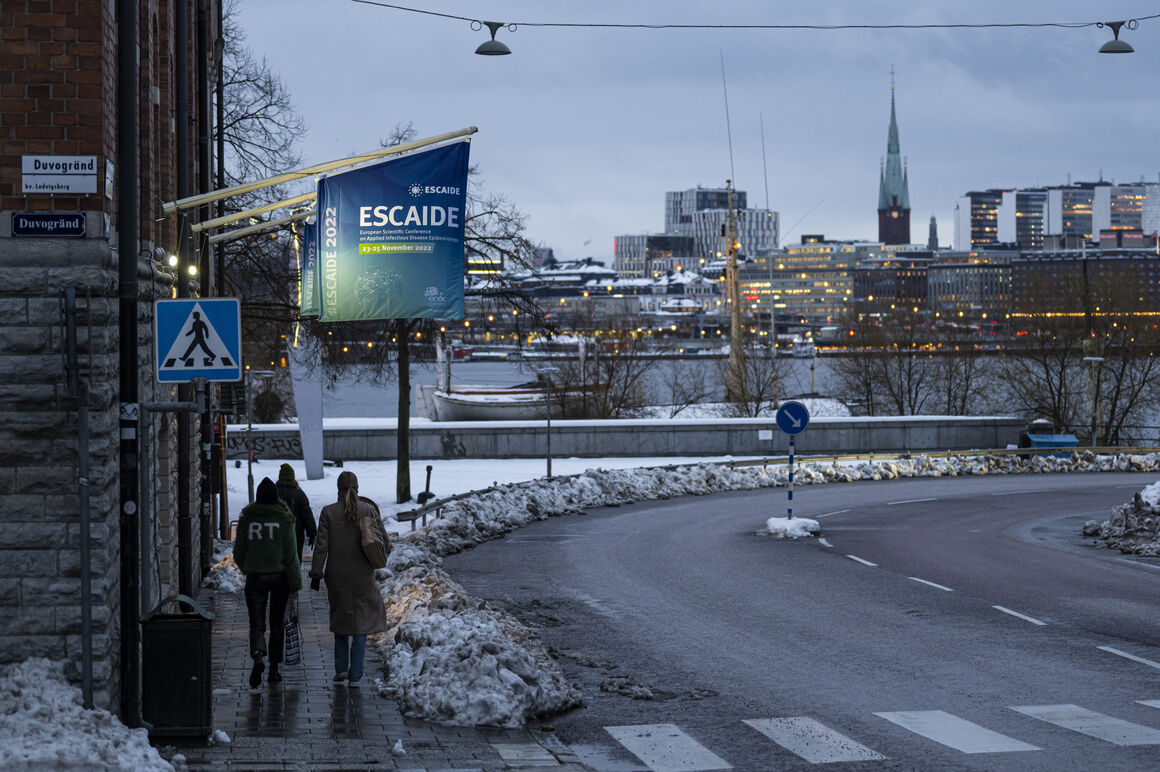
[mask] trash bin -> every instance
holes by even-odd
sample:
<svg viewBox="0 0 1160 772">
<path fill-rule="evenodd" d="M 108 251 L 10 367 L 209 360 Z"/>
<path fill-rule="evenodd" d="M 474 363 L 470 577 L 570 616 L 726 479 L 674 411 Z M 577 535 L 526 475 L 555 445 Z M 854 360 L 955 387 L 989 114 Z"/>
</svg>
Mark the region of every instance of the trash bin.
<svg viewBox="0 0 1160 772">
<path fill-rule="evenodd" d="M 203 610 L 197 602 L 185 595 L 178 594 L 166 598 L 154 609 L 142 617 L 142 717 L 152 736 L 208 736 L 212 731 L 212 626 L 214 615 Z M 163 609 L 169 604 L 183 603 L 194 611 L 186 613 L 177 608 L 174 613 L 164 613 Z"/>
<path fill-rule="evenodd" d="M 1020 448 L 1071 448 L 1077 446 L 1077 438 L 1070 434 L 1054 434 L 1024 433 L 1020 439 Z M 1060 452 L 1058 453 L 1041 453 L 1037 455 L 1048 455 L 1063 458 L 1069 457 L 1071 453 Z"/>
</svg>

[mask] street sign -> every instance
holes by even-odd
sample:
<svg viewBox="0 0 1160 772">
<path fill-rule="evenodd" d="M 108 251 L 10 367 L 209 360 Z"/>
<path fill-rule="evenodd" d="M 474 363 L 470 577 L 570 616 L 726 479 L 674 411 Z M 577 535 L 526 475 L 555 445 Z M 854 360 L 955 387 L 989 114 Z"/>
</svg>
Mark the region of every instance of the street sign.
<svg viewBox="0 0 1160 772">
<path fill-rule="evenodd" d="M 191 298 L 156 301 L 154 323 L 155 357 L 157 364 L 157 380 L 161 382 L 180 383 L 202 378 L 212 381 L 239 381 L 242 377 L 241 361 L 240 304 L 236 298 Z"/>
<path fill-rule="evenodd" d="M 802 403 L 790 401 L 783 404 L 777 410 L 775 418 L 778 426 L 787 435 L 796 435 L 805 429 L 809 421 L 809 411 Z"/>
<path fill-rule="evenodd" d="M 80 212 L 63 213 L 57 212 L 21 212 L 12 214 L 11 229 L 12 237 L 83 237 L 85 233 L 85 214 Z"/>
</svg>

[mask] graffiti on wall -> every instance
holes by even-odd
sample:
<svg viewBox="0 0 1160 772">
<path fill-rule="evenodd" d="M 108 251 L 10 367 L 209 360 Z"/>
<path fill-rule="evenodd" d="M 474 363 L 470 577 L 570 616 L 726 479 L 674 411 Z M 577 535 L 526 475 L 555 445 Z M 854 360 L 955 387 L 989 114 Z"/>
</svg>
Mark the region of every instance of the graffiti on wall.
<svg viewBox="0 0 1160 772">
<path fill-rule="evenodd" d="M 230 433 L 227 437 L 227 459 L 247 459 L 251 441 L 255 459 L 267 458 L 284 459 L 302 459 L 302 451 L 300 439 L 297 433 L 276 435 L 252 434 L 243 431 L 238 433 Z"/>
</svg>

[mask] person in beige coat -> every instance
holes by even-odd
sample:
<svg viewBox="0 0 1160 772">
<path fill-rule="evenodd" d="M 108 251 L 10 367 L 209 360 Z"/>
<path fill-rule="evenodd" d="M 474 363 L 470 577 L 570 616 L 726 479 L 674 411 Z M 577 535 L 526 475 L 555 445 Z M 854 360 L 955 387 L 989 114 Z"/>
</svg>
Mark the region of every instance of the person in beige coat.
<svg viewBox="0 0 1160 772">
<path fill-rule="evenodd" d="M 322 578 L 326 581 L 330 611 L 329 628 L 334 635 L 335 682 L 347 682 L 350 687 L 358 687 L 363 673 L 367 635 L 387 631 L 385 608 L 371 565 L 363 553 L 359 518 L 368 518 L 386 535 L 377 508 L 369 499 L 361 499 L 358 494 L 358 480 L 354 473 L 345 470 L 338 477 L 338 501 L 322 509 L 317 527 L 310 573 L 312 590 L 319 590 Z"/>
</svg>

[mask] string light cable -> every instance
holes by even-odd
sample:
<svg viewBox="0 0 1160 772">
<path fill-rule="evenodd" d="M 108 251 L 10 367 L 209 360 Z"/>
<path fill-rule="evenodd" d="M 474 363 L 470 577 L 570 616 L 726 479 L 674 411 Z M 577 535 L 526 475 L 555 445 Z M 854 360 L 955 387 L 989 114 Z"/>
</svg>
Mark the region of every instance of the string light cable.
<svg viewBox="0 0 1160 772">
<path fill-rule="evenodd" d="M 1160 18 L 1160 13 L 1133 18 L 1120 22 L 1096 21 L 1068 22 L 999 22 L 963 23 L 876 24 L 711 24 L 576 22 L 508 22 L 498 25 L 512 32 L 521 27 L 596 28 L 625 29 L 705 29 L 802 30 L 832 31 L 837 30 L 893 30 L 1050 28 L 1077 29 L 1091 27 L 1102 28 L 1113 25 L 1125 27 L 1130 30 L 1136 30 L 1140 22 Z M 474 31 L 481 30 L 488 22 L 464 16 L 416 8 L 372 0 L 351 0 L 353 2 L 412 13 L 468 22 Z"/>
</svg>

